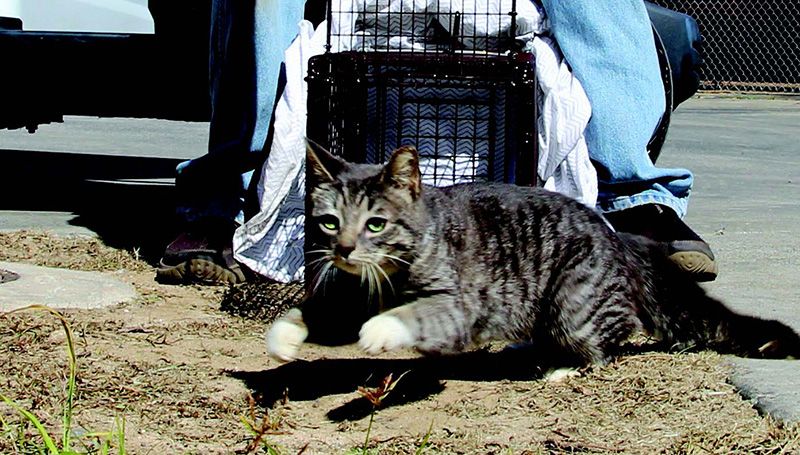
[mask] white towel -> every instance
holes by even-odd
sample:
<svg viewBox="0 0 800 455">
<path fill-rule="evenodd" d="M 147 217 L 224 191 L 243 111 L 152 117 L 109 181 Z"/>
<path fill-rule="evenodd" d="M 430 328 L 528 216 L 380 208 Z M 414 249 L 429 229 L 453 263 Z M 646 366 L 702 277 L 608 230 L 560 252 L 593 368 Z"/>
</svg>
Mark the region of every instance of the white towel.
<svg viewBox="0 0 800 455">
<path fill-rule="evenodd" d="M 257 187 L 260 204 L 260 212 L 236 230 L 233 240 L 235 258 L 252 270 L 269 278 L 283 282 L 295 281 L 303 279 L 304 259 L 304 223 L 305 175 L 304 171 L 307 88 L 305 80 L 309 57 L 323 53 L 326 40 L 326 30 L 323 24 L 316 32 L 309 21 L 300 21 L 298 36 L 285 52 L 286 86 L 276 107 L 274 126 L 274 136 L 269 156 L 262 169 Z"/>
<path fill-rule="evenodd" d="M 589 101 L 580 83 L 571 72 L 557 47 L 550 38 L 537 36 L 527 48 L 536 55 L 536 73 L 540 91 L 538 127 L 539 152 L 538 173 L 546 188 L 573 197 L 593 209 L 596 205 L 598 193 L 596 172 L 589 158 L 584 132 L 591 116 L 591 109 Z"/>
</svg>

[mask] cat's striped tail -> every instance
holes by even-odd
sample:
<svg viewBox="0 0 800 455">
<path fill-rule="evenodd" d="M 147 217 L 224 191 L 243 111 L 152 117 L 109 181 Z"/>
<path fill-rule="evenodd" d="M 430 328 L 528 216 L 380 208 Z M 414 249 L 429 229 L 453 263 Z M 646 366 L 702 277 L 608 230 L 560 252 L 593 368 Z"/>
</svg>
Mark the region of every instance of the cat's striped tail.
<svg viewBox="0 0 800 455">
<path fill-rule="evenodd" d="M 800 335 L 784 323 L 736 313 L 721 302 L 711 297 L 687 274 L 670 261 L 663 245 L 637 236 L 619 234 L 634 254 L 648 284 L 641 318 L 646 328 L 650 329 L 669 347 L 675 349 L 710 349 L 721 353 L 760 358 L 791 358 L 800 359 Z"/>
</svg>

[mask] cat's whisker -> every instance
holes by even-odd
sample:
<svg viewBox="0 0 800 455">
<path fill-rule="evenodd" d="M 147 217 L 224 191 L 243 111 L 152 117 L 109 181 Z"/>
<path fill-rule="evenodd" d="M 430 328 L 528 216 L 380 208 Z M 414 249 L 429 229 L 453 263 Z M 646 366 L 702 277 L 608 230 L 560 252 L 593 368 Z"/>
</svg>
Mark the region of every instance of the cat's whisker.
<svg viewBox="0 0 800 455">
<path fill-rule="evenodd" d="M 322 251 L 318 253 L 314 253 L 314 255 L 318 255 L 320 257 L 326 258 L 333 257 L 333 252 L 331 251 Z M 306 258 L 307 258 L 312 255 L 308 254 L 307 253 Z"/>
<path fill-rule="evenodd" d="M 403 259 L 396 256 L 384 253 L 378 253 L 380 256 L 385 257 L 391 260 L 400 262 L 410 266 L 412 264 L 411 263 Z"/>
<path fill-rule="evenodd" d="M 372 301 L 372 297 L 377 293 L 379 308 L 382 309 L 383 305 L 382 290 L 382 286 L 380 282 L 380 278 L 375 270 L 375 264 L 370 261 L 365 261 L 364 263 L 366 267 L 369 272 L 371 278 L 370 283 L 371 290 L 370 301 Z"/>
<path fill-rule="evenodd" d="M 313 254 L 324 253 L 328 255 L 329 255 L 333 252 L 332 251 L 331 249 L 320 249 L 316 250 L 310 250 L 305 252 L 306 257 L 307 256 Z"/>
<path fill-rule="evenodd" d="M 327 276 L 333 265 L 333 262 L 329 261 L 320 267 L 319 271 L 316 275 L 314 281 L 314 293 L 316 293 L 318 289 L 320 284 L 327 281 Z"/>
<path fill-rule="evenodd" d="M 310 261 L 307 261 L 306 266 L 309 267 L 314 267 L 315 265 L 325 261 L 330 261 L 332 258 L 332 250 L 314 250 L 305 254 L 309 257 L 309 253 L 324 253 L 322 256 Z"/>
<path fill-rule="evenodd" d="M 314 286 L 313 289 L 316 294 L 318 288 L 321 281 L 320 278 L 322 274 L 323 276 L 325 269 L 325 265 L 322 265 L 314 276 L 313 281 Z"/>
<path fill-rule="evenodd" d="M 370 265 L 376 269 L 385 279 L 389 286 L 391 290 L 393 295 L 396 295 L 393 285 L 388 275 L 384 269 L 377 263 L 372 261 L 369 261 Z"/>
<path fill-rule="evenodd" d="M 368 270 L 368 274 L 370 278 L 370 300 L 372 299 L 375 293 L 375 287 L 373 271 L 369 265 L 366 265 L 366 269 Z"/>
<path fill-rule="evenodd" d="M 371 301 L 375 293 L 376 277 L 375 279 L 374 272 L 369 263 L 364 263 L 364 267 L 367 271 L 369 279 L 369 300 Z"/>
<path fill-rule="evenodd" d="M 338 268 L 332 266 L 329 270 L 330 276 L 330 280 L 329 280 L 326 275 L 326 279 L 323 285 L 323 290 L 326 294 L 327 292 L 327 285 L 328 281 L 334 281 L 337 274 L 339 270 Z"/>
<path fill-rule="evenodd" d="M 328 260 L 333 259 L 329 256 L 323 256 L 323 257 L 316 259 L 307 263 L 308 268 L 309 267 L 313 267 L 315 265 L 325 261 L 330 261 Z"/>
<path fill-rule="evenodd" d="M 375 277 L 376 286 L 378 290 L 378 301 L 379 311 L 383 311 L 383 302 L 382 285 L 379 277 L 375 269 L 381 269 L 375 264 L 370 265 L 373 269 L 373 273 Z"/>
</svg>

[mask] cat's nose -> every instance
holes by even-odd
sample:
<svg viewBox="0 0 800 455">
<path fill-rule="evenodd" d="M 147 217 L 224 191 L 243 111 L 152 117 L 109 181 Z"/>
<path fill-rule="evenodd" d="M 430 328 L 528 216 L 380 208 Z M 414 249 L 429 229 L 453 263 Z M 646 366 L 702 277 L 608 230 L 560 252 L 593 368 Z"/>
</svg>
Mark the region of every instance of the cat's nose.
<svg viewBox="0 0 800 455">
<path fill-rule="evenodd" d="M 350 245 L 340 244 L 336 246 L 336 250 L 337 254 L 341 256 L 343 259 L 347 259 L 350 254 L 355 250 L 355 245 Z"/>
</svg>

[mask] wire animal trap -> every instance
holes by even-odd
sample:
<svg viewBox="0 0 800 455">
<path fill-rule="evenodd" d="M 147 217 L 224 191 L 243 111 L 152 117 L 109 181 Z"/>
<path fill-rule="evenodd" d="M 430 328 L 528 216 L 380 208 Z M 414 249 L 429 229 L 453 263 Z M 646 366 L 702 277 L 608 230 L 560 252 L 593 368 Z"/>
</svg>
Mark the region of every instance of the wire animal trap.
<svg viewBox="0 0 800 455">
<path fill-rule="evenodd" d="M 419 151 L 424 182 L 441 185 L 478 180 L 536 184 L 537 143 L 536 82 L 532 55 L 518 51 L 516 38 L 526 33 L 527 23 L 518 19 L 517 0 L 329 0 L 327 53 L 309 60 L 307 135 L 344 159 L 358 162 L 381 163 L 399 145 L 414 145 Z"/>
</svg>

